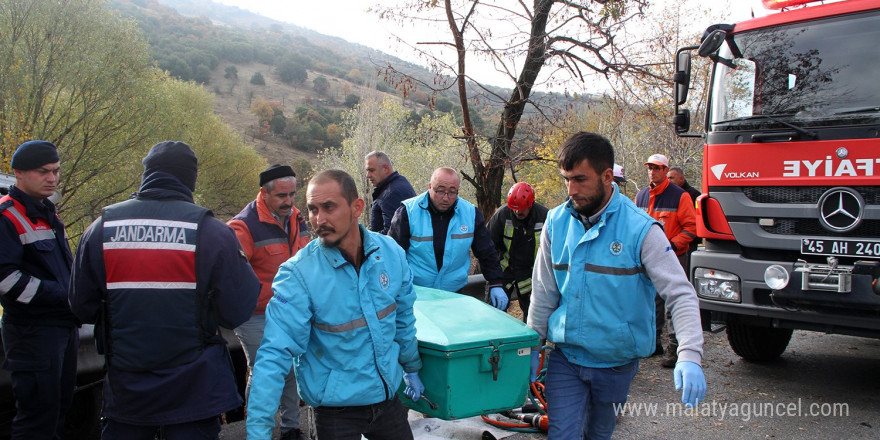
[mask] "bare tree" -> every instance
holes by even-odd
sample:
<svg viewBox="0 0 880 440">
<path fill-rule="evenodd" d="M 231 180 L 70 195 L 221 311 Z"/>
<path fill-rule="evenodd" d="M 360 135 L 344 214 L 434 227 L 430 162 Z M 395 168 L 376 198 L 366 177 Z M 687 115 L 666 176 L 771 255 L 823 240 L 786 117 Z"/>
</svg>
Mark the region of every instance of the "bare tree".
<svg viewBox="0 0 880 440">
<path fill-rule="evenodd" d="M 436 92 L 456 88 L 462 109 L 461 139 L 465 142 L 473 173 L 462 172 L 463 177 L 475 187 L 477 203 L 481 210 L 489 216 L 499 205 L 505 168 L 515 165 L 514 145 L 517 128 L 527 110 L 552 120 L 554 111 L 531 99 L 535 86 L 560 84 L 564 80 L 583 80 L 595 73 L 606 76 L 638 71 L 650 75 L 649 69 L 630 61 L 626 52 L 634 47 L 624 33 L 627 24 L 643 18 L 647 0 L 534 0 L 530 6 L 525 0 L 510 1 L 498 0 L 413 0 L 404 8 L 377 8 L 382 17 L 398 20 L 424 20 L 448 24 L 449 40 L 417 43 L 411 46 L 429 60 L 438 76 L 429 82 L 413 78 L 394 66 L 387 66 L 384 71 L 406 93 L 419 86 Z M 502 96 L 469 75 L 466 69 L 469 54 L 491 60 L 496 70 L 513 83 L 508 96 Z M 472 120 L 472 101 L 493 102 L 501 108 L 497 127 L 492 135 L 483 137 L 476 134 Z M 477 100 L 469 98 L 472 90 Z"/>
</svg>

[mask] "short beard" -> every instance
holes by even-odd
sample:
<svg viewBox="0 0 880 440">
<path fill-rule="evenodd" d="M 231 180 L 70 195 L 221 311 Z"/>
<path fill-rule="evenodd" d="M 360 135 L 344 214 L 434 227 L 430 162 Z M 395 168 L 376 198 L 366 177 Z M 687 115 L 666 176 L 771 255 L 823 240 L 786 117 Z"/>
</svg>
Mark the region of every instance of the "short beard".
<svg viewBox="0 0 880 440">
<path fill-rule="evenodd" d="M 322 245 L 326 248 L 335 248 L 339 246 L 341 242 L 344 237 L 340 237 L 339 239 L 334 241 L 330 241 L 325 237 L 320 237 Z"/>
<path fill-rule="evenodd" d="M 590 217 L 596 214 L 602 206 L 603 201 L 605 200 L 605 196 L 607 195 L 607 191 L 604 185 L 600 184 L 599 188 L 601 192 L 595 199 L 589 202 L 585 205 L 580 207 L 573 203 L 574 210 L 579 214 L 585 217 Z"/>
</svg>

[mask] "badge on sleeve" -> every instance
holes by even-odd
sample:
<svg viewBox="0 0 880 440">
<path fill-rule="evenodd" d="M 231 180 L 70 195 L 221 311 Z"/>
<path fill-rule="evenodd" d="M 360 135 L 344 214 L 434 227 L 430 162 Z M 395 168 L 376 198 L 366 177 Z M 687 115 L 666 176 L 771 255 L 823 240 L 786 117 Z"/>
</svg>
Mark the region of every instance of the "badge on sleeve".
<svg viewBox="0 0 880 440">
<path fill-rule="evenodd" d="M 383 272 L 380 276 L 379 278 L 380 284 L 383 290 L 386 290 L 389 286 L 390 283 L 389 278 L 387 274 Z"/>
</svg>

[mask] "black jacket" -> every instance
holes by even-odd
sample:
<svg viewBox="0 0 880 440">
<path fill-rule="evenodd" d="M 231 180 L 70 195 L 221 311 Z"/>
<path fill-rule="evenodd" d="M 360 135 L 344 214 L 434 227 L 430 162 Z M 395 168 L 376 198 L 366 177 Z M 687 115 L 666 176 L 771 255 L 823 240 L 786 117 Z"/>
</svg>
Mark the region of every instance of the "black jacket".
<svg viewBox="0 0 880 440">
<path fill-rule="evenodd" d="M 373 190 L 372 195 L 373 201 L 371 207 L 369 230 L 383 234 L 387 234 L 393 217 L 397 208 L 401 206 L 402 201 L 416 196 L 415 191 L 407 179 L 395 171 L 385 179 Z"/>
<path fill-rule="evenodd" d="M 495 245 L 501 260 L 504 260 L 508 250 L 505 243 L 504 236 L 505 225 L 508 220 L 512 221 L 513 232 L 510 238 L 510 247 L 507 267 L 503 268 L 505 284 L 514 281 L 520 281 L 531 278 L 534 264 L 537 246 L 536 233 L 539 235 L 547 216 L 548 208 L 538 203 L 534 203 L 525 221 L 517 219 L 513 211 L 506 205 L 501 206 L 490 219 L 487 225 L 491 239 Z"/>
</svg>

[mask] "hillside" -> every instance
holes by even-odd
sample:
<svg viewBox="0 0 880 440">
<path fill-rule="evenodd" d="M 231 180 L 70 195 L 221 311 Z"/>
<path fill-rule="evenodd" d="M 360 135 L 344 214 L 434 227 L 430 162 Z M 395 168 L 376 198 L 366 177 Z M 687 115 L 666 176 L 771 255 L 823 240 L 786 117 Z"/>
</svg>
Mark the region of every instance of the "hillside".
<svg viewBox="0 0 880 440">
<path fill-rule="evenodd" d="M 216 113 L 272 163 L 313 159 L 317 150 L 340 145 L 339 114 L 346 109 L 345 101 L 356 102 L 360 97 L 375 93 L 396 96 L 411 109 L 416 120 L 429 111 L 451 112 L 460 120 L 461 110 L 454 88 L 433 95 L 428 89 L 410 89 L 406 95 L 384 81 L 383 68 L 390 65 L 427 84 L 437 82 L 433 72 L 382 52 L 357 44 L 208 0 L 111 0 L 110 5 L 138 23 L 150 44 L 158 66 L 173 76 L 202 84 L 216 96 Z M 489 92 L 469 83 L 469 97 L 480 104 L 471 106 L 471 116 L 479 136 L 494 136 L 500 103 L 496 97 L 508 96 L 509 90 L 489 86 Z M 547 103 L 556 108 L 584 104 L 583 100 L 557 94 L 534 93 L 529 100 Z M 262 99 L 268 107 L 259 119 L 252 110 L 252 105 Z M 259 71 L 266 85 L 251 85 L 252 76 Z M 324 76 L 326 90 L 317 91 L 314 81 Z M 535 114 L 533 107 L 526 107 L 526 119 Z M 237 74 L 230 78 L 230 69 Z"/>
<path fill-rule="evenodd" d="M 233 7 L 217 4 L 207 0 L 111 0 L 111 6 L 137 22 L 150 44 L 158 66 L 175 77 L 200 83 L 216 97 L 215 112 L 271 163 L 290 163 L 300 159 L 312 160 L 320 148 L 339 145 L 327 133 L 330 124 L 339 124 L 339 112 L 349 109 L 345 100 L 375 94 L 398 97 L 415 112 L 426 112 L 425 106 L 433 103 L 432 96 L 423 91 L 411 91 L 405 99 L 391 86 L 382 82 L 378 74 L 381 67 L 390 63 L 411 71 L 415 75 L 427 79 L 433 76 L 428 70 L 372 49 L 264 17 Z M 278 132 L 267 130 L 268 120 L 261 121 L 252 111 L 252 104 L 258 100 L 267 101 L 282 112 L 286 127 Z M 297 120 L 296 115 L 318 112 L 324 117 L 316 123 L 312 120 Z M 327 90 L 316 91 L 314 80 L 320 77 L 326 78 Z M 252 76 L 259 71 L 266 85 L 251 85 Z M 286 66 L 294 77 L 282 82 L 281 72 Z M 238 73 L 229 79 L 229 68 Z M 455 100 L 455 96 L 448 93 L 448 99 Z"/>
</svg>

